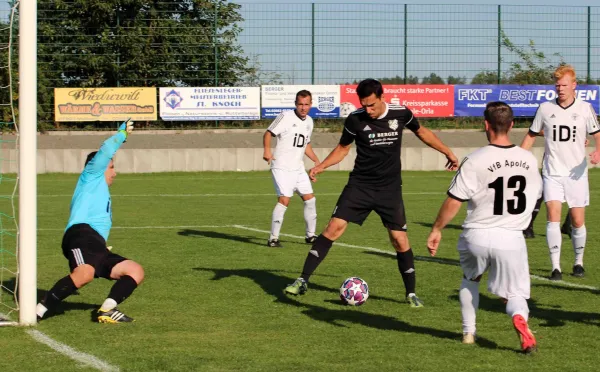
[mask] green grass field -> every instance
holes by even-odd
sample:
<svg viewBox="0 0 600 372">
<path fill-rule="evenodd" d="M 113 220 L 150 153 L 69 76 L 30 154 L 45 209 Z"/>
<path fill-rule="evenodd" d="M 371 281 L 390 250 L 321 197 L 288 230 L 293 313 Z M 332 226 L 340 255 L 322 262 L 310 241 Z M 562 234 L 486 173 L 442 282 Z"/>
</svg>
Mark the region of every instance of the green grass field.
<svg viewBox="0 0 600 372">
<path fill-rule="evenodd" d="M 597 350 L 599 326 L 600 238 L 598 207 L 600 172 L 591 171 L 592 203 L 587 215 L 588 237 L 585 278 L 578 279 L 565 275 L 565 282 L 543 281 L 550 268 L 545 239 L 544 217 L 536 220 L 536 238 L 528 241 L 532 279 L 531 326 L 539 342 L 539 352 L 533 356 L 520 355 L 518 340 L 502 303 L 481 287 L 477 345 L 462 345 L 460 310 L 457 295 L 461 274 L 455 247 L 465 209 L 445 231 L 439 256 L 429 261 L 425 243 L 428 232 L 443 199 L 452 174 L 445 172 L 404 172 L 404 197 L 409 225 L 409 237 L 417 259 L 417 292 L 427 307 L 413 310 L 403 303 L 404 289 L 386 233 L 377 215 L 372 214 L 362 228 L 352 224 L 340 241 L 356 247 L 335 246 L 314 275 L 305 296 L 287 298 L 281 290 L 298 276 L 309 248 L 303 241 L 304 225 L 300 199 L 295 197 L 287 211 L 282 231 L 283 250 L 265 247 L 275 200 L 269 172 L 118 175 L 112 190 L 114 224 L 108 243 L 114 251 L 141 263 L 146 269 L 146 280 L 119 309 L 137 320 L 132 324 L 109 325 L 93 323 L 90 316 L 107 295 L 112 283 L 99 278 L 63 303 L 58 315 L 43 320 L 35 329 L 53 340 L 84 354 L 89 364 L 71 359 L 35 340 L 28 328 L 0 327 L 0 371 L 78 371 L 99 368 L 127 371 L 447 371 L 451 370 L 510 371 L 593 371 L 600 361 Z M 69 271 L 59 247 L 77 175 L 40 175 L 38 186 L 38 285 L 41 294 Z M 320 231 L 325 224 L 347 179 L 347 172 L 325 172 L 315 185 Z M 368 282 L 372 294 L 362 307 L 343 306 L 338 297 L 339 284 L 348 276 L 360 276 Z M 569 240 L 563 239 L 563 272 L 570 273 L 574 253 Z M 382 253 L 360 247 L 372 247 L 387 252 Z"/>
</svg>

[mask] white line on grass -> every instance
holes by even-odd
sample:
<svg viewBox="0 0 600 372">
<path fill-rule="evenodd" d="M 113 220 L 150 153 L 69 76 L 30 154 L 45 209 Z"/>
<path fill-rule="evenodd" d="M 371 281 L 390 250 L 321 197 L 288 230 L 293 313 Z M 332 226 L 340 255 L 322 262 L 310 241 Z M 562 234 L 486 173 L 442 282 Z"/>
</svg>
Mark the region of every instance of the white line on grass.
<svg viewBox="0 0 600 372">
<path fill-rule="evenodd" d="M 170 197 L 174 198 L 181 197 L 185 198 L 186 197 L 253 197 L 264 196 L 275 197 L 274 193 L 208 193 L 204 194 L 113 194 L 112 197 Z M 402 195 L 443 195 L 446 193 L 440 192 L 403 192 Z M 38 194 L 38 198 L 49 198 L 72 197 L 72 194 Z M 334 193 L 319 193 L 320 196 L 339 196 L 342 191 Z M 0 197 L 9 197 L 12 195 L 0 195 Z"/>
<path fill-rule="evenodd" d="M 51 338 L 38 330 L 30 329 L 25 331 L 35 340 L 49 347 L 55 351 L 68 357 L 69 358 L 86 366 L 102 371 L 119 372 L 119 367 L 110 364 L 92 355 L 78 351 Z"/>
<path fill-rule="evenodd" d="M 567 287 L 587 289 L 596 291 L 600 291 L 600 288 L 581 284 L 572 283 L 560 280 L 556 281 L 551 281 L 547 278 L 532 274 L 529 276 L 533 279 L 543 281 L 547 281 Z M 369 251 L 395 256 L 395 252 L 387 250 L 383 250 L 373 247 L 353 245 L 344 243 L 334 242 L 333 244 L 339 246 Z M 433 257 L 415 257 L 416 260 L 440 263 L 449 264 L 448 261 Z M 263 230 L 241 225 L 232 225 L 232 227 L 245 230 L 269 234 L 270 231 Z M 282 234 L 279 235 L 299 239 L 304 239 L 304 237 L 290 234 Z M 461 266 L 457 263 L 450 263 L 456 266 Z"/>
<path fill-rule="evenodd" d="M 205 228 L 230 228 L 234 226 L 230 225 L 182 225 L 180 226 L 114 226 L 110 229 L 126 229 L 124 230 L 130 229 L 134 230 L 153 229 L 182 229 Z M 63 231 L 65 228 L 38 228 L 38 231 Z"/>
</svg>

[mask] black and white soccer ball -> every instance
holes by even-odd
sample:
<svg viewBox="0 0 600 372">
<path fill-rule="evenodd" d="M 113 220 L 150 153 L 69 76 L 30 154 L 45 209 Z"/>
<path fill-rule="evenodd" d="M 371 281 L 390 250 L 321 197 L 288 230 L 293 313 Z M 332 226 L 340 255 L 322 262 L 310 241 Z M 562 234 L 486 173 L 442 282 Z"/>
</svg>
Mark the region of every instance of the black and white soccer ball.
<svg viewBox="0 0 600 372">
<path fill-rule="evenodd" d="M 342 102 L 340 106 L 340 117 L 343 118 L 347 117 L 353 112 L 357 109 L 355 105 L 349 102 Z"/>
<path fill-rule="evenodd" d="M 359 306 L 366 302 L 369 296 L 369 290 L 367 282 L 362 279 L 358 277 L 348 277 L 342 284 L 340 288 L 340 297 L 343 302 L 349 305 L 354 306 Z"/>
</svg>

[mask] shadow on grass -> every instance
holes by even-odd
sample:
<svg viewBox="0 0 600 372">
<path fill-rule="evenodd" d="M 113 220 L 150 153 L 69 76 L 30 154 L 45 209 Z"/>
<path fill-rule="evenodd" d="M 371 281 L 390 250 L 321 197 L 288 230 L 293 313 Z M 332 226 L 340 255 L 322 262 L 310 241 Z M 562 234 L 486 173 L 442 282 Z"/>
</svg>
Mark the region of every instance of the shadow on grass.
<svg viewBox="0 0 600 372">
<path fill-rule="evenodd" d="M 545 305 L 540 305 L 538 301 L 529 299 L 530 317 L 542 320 L 540 325 L 544 327 L 560 327 L 565 326 L 567 322 L 571 322 L 580 323 L 588 325 L 600 326 L 600 314 L 596 313 L 563 310 L 560 306 L 552 305 L 555 308 L 550 308 Z M 480 294 L 480 298 L 479 309 L 492 312 L 505 313 L 506 308 L 503 302 L 499 299 Z M 458 295 L 453 295 L 449 297 L 455 301 L 459 301 Z"/>
<path fill-rule="evenodd" d="M 461 230 L 463 229 L 461 225 L 453 224 L 449 224 L 444 228 L 447 229 Z M 411 222 L 425 227 L 431 228 L 433 225 L 433 223 L 431 222 L 423 222 L 420 221 L 416 222 Z"/>
<path fill-rule="evenodd" d="M 414 258 L 416 261 L 420 261 L 436 263 L 445 265 L 456 266 L 460 266 L 459 260 L 444 258 L 437 257 L 421 256 L 416 256 L 415 254 Z M 396 260 L 396 255 L 394 251 L 390 251 L 390 253 L 384 253 L 372 251 L 364 251 L 365 254 L 377 256 L 391 259 Z"/>
<path fill-rule="evenodd" d="M 213 239 L 220 239 L 240 242 L 250 244 L 258 245 L 266 247 L 266 240 L 259 239 L 255 237 L 251 236 L 242 236 L 238 235 L 219 232 L 184 229 L 184 230 L 178 232 L 177 234 L 181 236 L 192 237 L 203 237 Z"/>
<path fill-rule="evenodd" d="M 333 309 L 301 302 L 296 297 L 285 295 L 282 289 L 292 281 L 288 277 L 276 274 L 280 271 L 270 271 L 254 269 L 240 269 L 236 270 L 204 268 L 197 267 L 192 270 L 214 273 L 212 280 L 220 280 L 230 277 L 243 277 L 253 281 L 262 288 L 265 293 L 274 297 L 276 302 L 300 308 L 302 313 L 312 319 L 324 322 L 337 327 L 349 327 L 344 323 L 351 323 L 382 330 L 389 330 L 428 335 L 438 338 L 456 341 L 460 341 L 462 334 L 454 332 L 422 326 L 413 325 L 390 316 L 368 313 L 355 308 L 340 305 L 341 309 Z M 495 343 L 484 338 L 478 338 L 478 344 L 482 347 L 492 349 L 502 349 Z M 338 290 L 318 285 L 311 284 L 309 289 L 338 293 Z M 399 302 L 395 300 L 382 297 L 373 296 L 372 299 Z M 330 299 L 325 302 L 332 302 Z"/>
<path fill-rule="evenodd" d="M 50 310 L 47 312 L 43 319 L 45 320 L 50 318 L 54 316 L 63 314 L 68 311 L 85 310 L 94 310 L 94 311 L 98 308 L 98 304 L 92 304 L 80 302 L 63 301 L 57 305 L 56 309 Z M 16 283 L 14 278 L 10 279 L 2 282 L 2 291 L 6 294 L 11 294 L 15 291 Z M 40 300 L 44 298 L 47 292 L 46 290 L 41 289 L 37 288 L 37 299 Z M 73 294 L 69 298 L 79 295 L 78 290 Z M 95 318 L 92 320 L 95 321 Z"/>
</svg>

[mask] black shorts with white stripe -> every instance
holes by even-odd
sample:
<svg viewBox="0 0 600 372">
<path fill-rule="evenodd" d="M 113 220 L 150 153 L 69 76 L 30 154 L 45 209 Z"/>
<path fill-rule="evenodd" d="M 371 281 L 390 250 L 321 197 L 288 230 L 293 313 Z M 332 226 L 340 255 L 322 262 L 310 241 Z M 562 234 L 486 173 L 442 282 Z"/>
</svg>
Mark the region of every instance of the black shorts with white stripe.
<svg viewBox="0 0 600 372">
<path fill-rule="evenodd" d="M 95 268 L 95 277 L 100 277 L 110 279 L 110 274 L 114 266 L 127 259 L 119 255 L 113 253 L 108 250 L 104 238 L 88 224 L 77 224 L 70 227 L 64 234 L 62 244 L 63 255 L 68 259 L 71 272 L 80 265 L 85 264 L 89 264 Z"/>
</svg>

